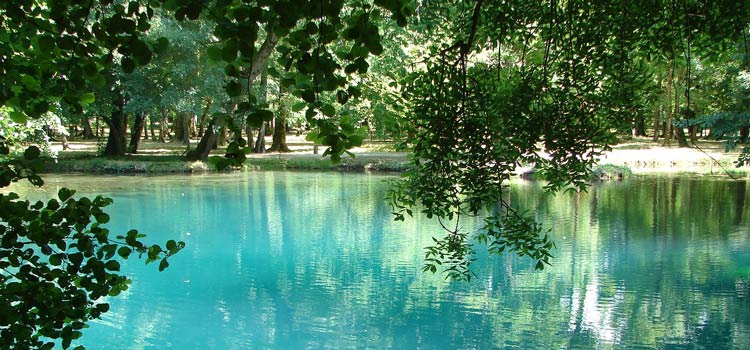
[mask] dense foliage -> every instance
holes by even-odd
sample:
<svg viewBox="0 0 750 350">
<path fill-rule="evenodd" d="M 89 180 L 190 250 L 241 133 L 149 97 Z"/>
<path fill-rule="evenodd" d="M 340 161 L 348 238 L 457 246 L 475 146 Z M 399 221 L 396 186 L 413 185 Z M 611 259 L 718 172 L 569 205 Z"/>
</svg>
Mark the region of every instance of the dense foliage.
<svg viewBox="0 0 750 350">
<path fill-rule="evenodd" d="M 687 63 L 696 52 L 712 52 L 725 43 L 740 37 L 747 27 L 748 4 L 733 2 L 670 1 L 659 3 L 564 1 L 510 1 L 495 3 L 476 1 L 469 7 L 463 2 L 448 2 L 433 6 L 435 21 L 454 23 L 446 44 L 435 45 L 410 77 L 405 93 L 411 107 L 410 116 L 413 170 L 395 184 L 390 196 L 397 220 L 418 208 L 429 217 L 454 221 L 443 225 L 448 233 L 427 250 L 425 270 L 436 271 L 440 266 L 450 277 L 471 279 L 469 266 L 474 257 L 476 242 L 487 246 L 493 254 L 508 250 L 535 258 L 538 270 L 550 261 L 552 245 L 541 227 L 502 199 L 503 185 L 519 167 L 531 165 L 548 181 L 547 187 L 554 191 L 566 188 L 584 190 L 593 164 L 615 141 L 615 131 L 632 124 L 632 114 L 637 112 L 648 84 L 641 62 L 666 60 L 672 75 L 684 52 Z M 460 216 L 486 215 L 486 225 L 478 234 L 461 228 Z M 690 111 L 690 67 L 688 63 L 686 89 L 687 103 L 683 108 Z M 692 113 L 683 113 L 682 119 L 692 117 Z"/>
</svg>

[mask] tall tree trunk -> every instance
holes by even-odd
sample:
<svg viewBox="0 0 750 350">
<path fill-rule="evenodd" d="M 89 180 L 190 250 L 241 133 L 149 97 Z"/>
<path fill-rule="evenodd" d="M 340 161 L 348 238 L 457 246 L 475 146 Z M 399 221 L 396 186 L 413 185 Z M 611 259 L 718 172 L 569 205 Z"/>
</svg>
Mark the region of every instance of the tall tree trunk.
<svg viewBox="0 0 750 350">
<path fill-rule="evenodd" d="M 184 129 L 183 115 L 182 113 L 178 113 L 174 116 L 174 120 L 172 124 L 172 132 L 174 133 L 174 137 L 173 140 L 176 141 L 182 141 L 185 139 L 185 135 L 186 133 Z"/>
<path fill-rule="evenodd" d="M 266 122 L 263 122 L 258 130 L 258 133 L 253 150 L 254 153 L 265 153 L 265 144 Z M 267 88 L 268 82 L 267 71 L 263 70 L 260 77 L 260 82 L 258 90 L 259 101 L 264 104 L 267 100 Z"/>
<path fill-rule="evenodd" d="M 654 111 L 653 136 L 652 140 L 653 142 L 657 142 L 662 130 L 661 128 L 660 117 L 660 105 L 657 101 L 657 103 L 655 103 Z"/>
<path fill-rule="evenodd" d="M 271 152 L 291 152 L 286 143 L 286 116 L 288 113 L 288 107 L 285 102 L 286 92 L 284 88 L 280 86 L 278 102 L 277 105 L 278 107 L 274 123 L 272 143 L 271 147 L 266 151 Z"/>
<path fill-rule="evenodd" d="M 698 126 L 696 125 L 692 125 L 688 127 L 689 133 L 689 138 L 692 145 L 696 145 L 697 143 L 697 132 Z"/>
<path fill-rule="evenodd" d="M 95 137 L 95 136 L 92 130 L 89 119 L 87 116 L 83 115 L 81 119 L 83 125 L 83 129 L 82 138 L 87 139 L 91 139 Z"/>
<path fill-rule="evenodd" d="M 145 123 L 146 115 L 145 113 L 137 113 L 135 116 L 134 125 L 131 134 L 128 150 L 129 153 L 137 153 L 139 144 L 141 137 L 142 131 L 143 133 Z"/>
<path fill-rule="evenodd" d="M 198 117 L 195 113 L 190 113 L 189 116 L 189 131 L 188 136 L 189 134 L 191 138 L 197 137 L 198 133 L 197 125 L 198 123 Z"/>
<path fill-rule="evenodd" d="M 633 129 L 634 136 L 647 136 L 646 132 L 645 123 L 645 118 L 641 115 L 639 114 L 635 116 L 635 120 L 634 131 Z"/>
<path fill-rule="evenodd" d="M 689 148 L 690 145 L 687 140 L 683 127 L 679 127 L 673 126 L 678 143 L 678 147 L 683 148 Z M 683 119 L 680 117 L 679 104 L 679 94 L 676 88 L 673 89 L 675 94 L 674 99 L 674 110 L 673 115 L 680 119 Z"/>
<path fill-rule="evenodd" d="M 164 143 L 168 142 L 167 141 L 167 137 L 169 134 L 167 123 L 164 119 L 160 124 L 159 137 L 159 142 Z"/>
<path fill-rule="evenodd" d="M 95 133 L 95 137 L 98 138 L 100 137 L 100 116 L 97 114 L 95 117 L 95 128 L 96 126 Z"/>
<path fill-rule="evenodd" d="M 247 138 L 248 145 L 252 143 L 253 137 L 253 129 L 250 125 L 250 123 L 248 123 L 245 121 L 244 120 L 244 125 L 246 136 L 246 140 Z"/>
<path fill-rule="evenodd" d="M 198 123 L 199 124 L 198 137 L 202 138 L 205 131 L 205 125 L 208 114 L 211 106 L 213 102 L 213 98 L 209 97 L 206 101 L 206 105 L 204 108 L 203 112 L 200 117 Z"/>
<path fill-rule="evenodd" d="M 657 142 L 660 135 L 661 128 L 660 127 L 661 124 L 660 119 L 660 113 L 661 105 L 657 99 L 654 105 L 654 113 L 653 130 L 654 134 L 652 140 L 653 142 Z M 657 79 L 657 89 L 662 89 L 662 79 L 660 75 Z"/>
<path fill-rule="evenodd" d="M 156 130 L 156 121 L 154 120 L 155 119 L 150 117 L 149 120 L 149 127 L 151 135 L 151 140 L 155 142 L 159 139 L 157 139 Z"/>
<path fill-rule="evenodd" d="M 119 90 L 113 102 L 115 108 L 109 118 L 104 118 L 109 128 L 109 133 L 107 142 L 102 155 L 109 156 L 121 156 L 125 155 L 126 136 L 127 116 L 124 112 L 124 98 Z"/>
<path fill-rule="evenodd" d="M 150 119 L 151 119 L 149 115 L 146 115 L 145 119 L 144 120 L 143 135 L 143 139 L 145 140 L 149 140 L 149 127 L 147 127 L 145 126 L 150 124 Z"/>
<path fill-rule="evenodd" d="M 690 144 L 688 143 L 684 128 L 680 127 L 675 127 L 674 129 L 675 133 L 678 143 L 678 147 L 683 148 L 690 148 Z"/>
</svg>

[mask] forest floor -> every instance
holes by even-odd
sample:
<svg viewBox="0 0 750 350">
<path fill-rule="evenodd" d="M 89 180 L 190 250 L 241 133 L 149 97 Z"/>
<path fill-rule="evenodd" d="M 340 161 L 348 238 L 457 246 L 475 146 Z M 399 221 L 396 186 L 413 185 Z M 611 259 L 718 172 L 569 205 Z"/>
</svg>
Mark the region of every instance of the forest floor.
<svg viewBox="0 0 750 350">
<path fill-rule="evenodd" d="M 737 169 L 734 165 L 739 153 L 738 149 L 725 153 L 725 143 L 718 141 L 709 141 L 701 140 L 698 145 L 691 148 L 680 148 L 675 145 L 667 146 L 653 142 L 648 138 L 629 138 L 614 146 L 601 158 L 600 163 L 626 167 L 636 173 L 653 172 L 684 172 L 708 174 L 730 172 L 750 173 L 748 167 Z M 48 164 L 47 171 L 52 172 L 132 173 L 184 173 L 209 171 L 210 166 L 201 162 L 184 162 L 181 157 L 188 147 L 181 143 L 159 143 L 145 140 L 141 142 L 138 154 L 132 154 L 119 158 L 105 158 L 96 156 L 101 144 L 96 141 L 81 141 L 75 140 L 69 143 L 70 149 L 63 151 L 60 143 L 53 143 L 53 150 L 59 151 L 57 160 Z M 321 157 L 325 147 L 319 147 L 319 155 L 313 152 L 314 145 L 304 139 L 304 135 L 288 135 L 287 143 L 292 152 L 280 153 L 248 154 L 247 169 L 274 170 L 286 169 L 315 170 L 386 171 L 399 172 L 407 169 L 407 153 L 394 151 L 392 142 L 378 140 L 367 142 L 362 146 L 351 150 L 355 158 L 344 156 L 341 164 L 332 164 L 329 159 Z M 218 155 L 223 154 L 223 150 L 219 149 L 211 153 Z M 193 140 L 191 147 L 197 146 L 197 140 Z M 268 146 L 272 143 L 269 136 L 266 141 Z M 529 169 L 518 169 L 522 172 Z"/>
</svg>

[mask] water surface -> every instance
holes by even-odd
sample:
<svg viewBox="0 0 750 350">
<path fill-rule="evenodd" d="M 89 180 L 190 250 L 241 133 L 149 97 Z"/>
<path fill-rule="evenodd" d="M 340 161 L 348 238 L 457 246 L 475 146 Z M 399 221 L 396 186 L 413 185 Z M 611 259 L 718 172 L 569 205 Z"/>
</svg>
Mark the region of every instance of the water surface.
<svg viewBox="0 0 750 350">
<path fill-rule="evenodd" d="M 111 229 L 114 235 L 134 227 L 150 236 L 146 240 L 162 243 L 168 239 L 184 240 L 187 246 L 163 273 L 132 258 L 124 270 L 134 280 L 131 289 L 111 300 L 112 310 L 86 330 L 82 342 L 92 349 L 626 349 L 750 349 L 750 187 L 747 181 L 684 177 L 649 177 L 591 187 L 589 193 L 547 195 L 537 183 L 513 182 L 509 196 L 513 205 L 532 210 L 551 232 L 557 246 L 553 266 L 536 273 L 530 260 L 512 256 L 488 257 L 481 253 L 474 267 L 478 278 L 470 283 L 446 281 L 443 276 L 422 273 L 423 249 L 440 230 L 438 223 L 420 218 L 395 223 L 382 199 L 386 189 L 383 176 L 328 173 L 262 172 L 238 175 L 179 177 L 47 177 L 46 191 L 53 194 L 61 184 L 79 189 L 79 194 L 102 193 L 113 198 Z M 30 196 L 45 196 L 45 192 L 30 190 Z"/>
</svg>

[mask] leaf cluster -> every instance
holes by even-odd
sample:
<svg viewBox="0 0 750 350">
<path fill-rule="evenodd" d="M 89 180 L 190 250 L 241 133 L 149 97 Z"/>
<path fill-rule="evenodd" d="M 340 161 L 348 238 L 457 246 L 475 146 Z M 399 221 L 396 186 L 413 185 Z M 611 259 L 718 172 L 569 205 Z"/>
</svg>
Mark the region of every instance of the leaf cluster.
<svg viewBox="0 0 750 350">
<path fill-rule="evenodd" d="M 72 341 L 80 337 L 87 321 L 98 318 L 110 308 L 104 297 L 117 295 L 128 288 L 129 280 L 120 273 L 120 261 L 134 253 L 147 258 L 145 262 L 160 261 L 159 271 L 168 266 L 168 258 L 180 251 L 184 246 L 183 242 L 168 241 L 165 248 L 155 245 L 148 246 L 140 240 L 144 235 L 133 230 L 113 240 L 109 236 L 109 230 L 104 226 L 110 218 L 103 209 L 112 203 L 111 199 L 98 196 L 93 199 L 72 197 L 76 191 L 61 188 L 56 199 L 32 203 L 22 200 L 14 193 L 0 195 L 0 299 L 2 300 L 0 316 L 0 348 L 52 349 L 55 340 L 60 340 L 63 348 L 68 348 Z"/>
</svg>

